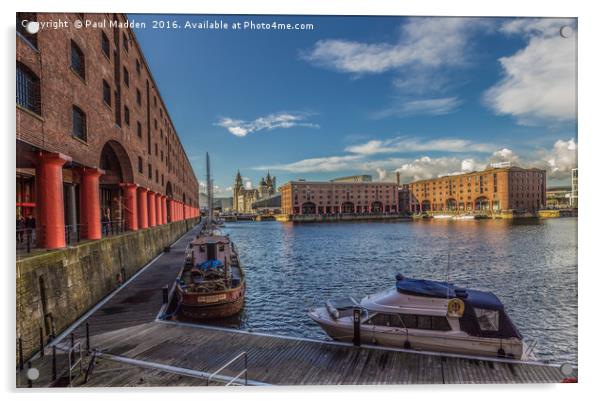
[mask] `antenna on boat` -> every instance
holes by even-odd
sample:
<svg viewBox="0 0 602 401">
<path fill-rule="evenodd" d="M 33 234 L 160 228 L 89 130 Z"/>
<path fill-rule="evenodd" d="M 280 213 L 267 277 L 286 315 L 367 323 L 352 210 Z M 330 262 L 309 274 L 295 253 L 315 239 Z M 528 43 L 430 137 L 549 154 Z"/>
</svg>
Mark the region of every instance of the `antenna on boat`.
<svg viewBox="0 0 602 401">
<path fill-rule="evenodd" d="M 450 283 L 449 284 L 450 276 L 449 278 L 450 272 L 450 250 L 448 249 L 447 268 L 447 276 L 446 280 L 447 286 L 447 299 L 449 299 L 450 295 L 450 291 L 449 287 Z"/>
<path fill-rule="evenodd" d="M 208 207 L 208 211 L 207 215 L 208 221 L 206 225 L 207 229 L 210 233 L 213 231 L 213 209 L 212 182 L 210 172 L 210 160 L 208 152 L 206 152 L 206 167 L 207 179 L 206 177 L 207 185 L 207 193 Z"/>
</svg>

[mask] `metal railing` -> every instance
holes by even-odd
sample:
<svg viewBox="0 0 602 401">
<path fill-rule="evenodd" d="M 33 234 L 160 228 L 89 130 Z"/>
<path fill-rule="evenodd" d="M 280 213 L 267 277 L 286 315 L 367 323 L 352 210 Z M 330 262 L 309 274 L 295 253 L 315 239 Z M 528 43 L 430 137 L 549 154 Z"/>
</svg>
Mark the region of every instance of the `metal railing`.
<svg viewBox="0 0 602 401">
<path fill-rule="evenodd" d="M 29 253 L 43 244 L 46 233 L 45 226 L 33 228 L 20 228 L 16 229 L 16 248 L 18 253 Z M 76 224 L 74 225 L 65 225 L 65 245 L 70 246 L 79 244 L 83 239 L 87 238 L 88 226 L 83 224 Z M 108 237 L 121 234 L 127 231 L 125 225 L 125 220 L 121 219 L 101 221 L 101 233 L 102 237 Z"/>
<path fill-rule="evenodd" d="M 247 353 L 248 352 L 244 351 L 232 359 L 222 366 L 217 370 L 207 377 L 206 385 L 209 386 L 211 380 L 215 378 L 219 373 L 238 360 L 244 357 L 244 369 L 239 372 L 236 376 L 232 377 L 233 378 L 224 385 L 229 386 L 233 384 L 238 380 L 244 375 L 244 385 L 247 386 L 248 384 L 248 360 Z"/>
<path fill-rule="evenodd" d="M 83 353 L 81 345 L 82 343 L 78 342 L 69 348 L 68 353 L 68 369 L 69 387 L 72 387 L 73 379 L 73 371 L 79 366 L 79 371 L 76 377 L 82 374 L 83 366 Z"/>
</svg>

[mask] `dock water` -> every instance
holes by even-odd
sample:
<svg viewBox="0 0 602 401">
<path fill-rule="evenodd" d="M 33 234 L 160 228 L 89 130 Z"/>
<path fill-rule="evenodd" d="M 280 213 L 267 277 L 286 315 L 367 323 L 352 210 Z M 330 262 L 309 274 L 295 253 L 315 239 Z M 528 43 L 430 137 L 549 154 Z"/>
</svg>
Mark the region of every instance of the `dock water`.
<svg viewBox="0 0 602 401">
<path fill-rule="evenodd" d="M 185 247 L 199 230 L 196 226 L 173 244 L 170 251 L 162 253 L 116 291 L 85 315 L 51 345 L 57 345 L 57 371 L 64 372 L 68 365 L 65 352 L 73 342 L 80 344 L 85 351 L 87 343 L 86 325 L 89 329 L 90 349 L 82 364 L 83 373 L 90 365 L 92 350 L 97 350 L 96 367 L 90 371 L 87 382 L 83 381 L 84 373 L 72 383 L 76 386 L 98 387 L 113 386 L 127 386 L 218 385 L 231 381 L 235 384 L 244 384 L 242 373 L 246 367 L 247 384 L 258 385 L 423 384 L 462 383 L 558 383 L 565 379 L 558 366 L 550 364 L 467 357 L 367 346 L 356 347 L 350 344 L 274 335 L 163 320 L 159 318 L 165 309 L 163 289 L 167 285 L 170 289 L 182 265 Z M 28 383 L 26 376 L 27 367 L 17 374 L 17 387 L 40 387 L 68 385 L 68 380 L 51 380 L 52 365 L 51 346 L 47 346 L 44 357 L 36 357 L 29 362 L 40 371 L 40 378 Z M 229 362 L 233 362 L 216 375 L 212 375 Z M 244 358 L 232 360 L 242 354 Z"/>
</svg>

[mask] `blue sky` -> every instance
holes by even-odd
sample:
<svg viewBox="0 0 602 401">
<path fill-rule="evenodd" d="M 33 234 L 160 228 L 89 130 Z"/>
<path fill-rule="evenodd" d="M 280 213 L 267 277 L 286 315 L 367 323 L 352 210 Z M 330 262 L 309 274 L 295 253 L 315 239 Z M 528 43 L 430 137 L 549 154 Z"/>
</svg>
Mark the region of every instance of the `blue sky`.
<svg viewBox="0 0 602 401">
<path fill-rule="evenodd" d="M 371 174 L 375 179 L 392 180 L 399 170 L 403 182 L 483 168 L 490 162 L 509 161 L 519 165 L 546 168 L 550 184 L 568 183 L 570 168 L 576 166 L 577 142 L 576 119 L 576 20 L 538 19 L 270 16 L 130 15 L 130 19 L 147 22 L 146 28 L 135 30 L 173 121 L 200 180 L 204 180 L 204 152 L 210 152 L 217 194 L 228 194 L 237 168 L 252 186 L 268 171 L 278 177 L 278 184 L 297 178 L 322 180 L 349 174 Z M 186 21 L 265 22 L 314 24 L 313 30 L 246 30 L 151 29 L 152 20 L 177 20 L 182 27 Z"/>
</svg>

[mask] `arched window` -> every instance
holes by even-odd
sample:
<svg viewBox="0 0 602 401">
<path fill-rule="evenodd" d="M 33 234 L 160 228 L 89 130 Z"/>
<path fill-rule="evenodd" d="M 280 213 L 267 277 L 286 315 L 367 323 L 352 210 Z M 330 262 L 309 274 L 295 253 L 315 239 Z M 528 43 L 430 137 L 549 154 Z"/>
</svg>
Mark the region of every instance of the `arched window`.
<svg viewBox="0 0 602 401">
<path fill-rule="evenodd" d="M 35 113 L 41 115 L 41 104 L 40 81 L 38 77 L 27 67 L 21 63 L 17 63 L 16 68 L 16 102 L 18 105 Z"/>
<path fill-rule="evenodd" d="M 73 41 L 71 41 L 71 67 L 74 72 L 78 74 L 81 78 L 85 79 L 85 58 L 83 53 L 77 44 Z"/>
<path fill-rule="evenodd" d="M 73 105 L 72 112 L 72 135 L 84 141 L 88 140 L 87 139 L 86 114 L 78 107 Z"/>
</svg>

